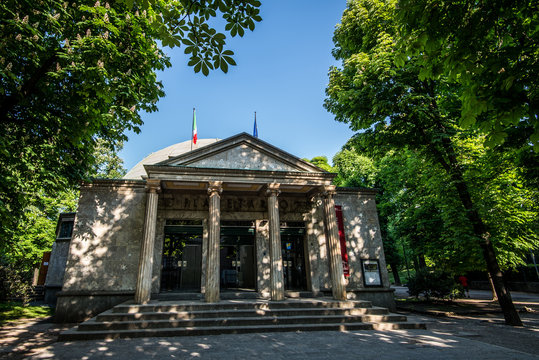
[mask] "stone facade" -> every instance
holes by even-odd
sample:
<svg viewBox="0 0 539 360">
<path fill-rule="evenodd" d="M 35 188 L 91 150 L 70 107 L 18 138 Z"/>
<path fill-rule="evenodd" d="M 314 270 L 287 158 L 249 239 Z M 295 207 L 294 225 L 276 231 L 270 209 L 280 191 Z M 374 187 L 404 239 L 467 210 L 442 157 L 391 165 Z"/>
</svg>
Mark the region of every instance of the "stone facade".
<svg viewBox="0 0 539 360">
<path fill-rule="evenodd" d="M 146 193 L 144 181 L 97 181 L 82 186 L 79 201 L 63 282 L 62 292 L 58 294 L 56 317 L 58 322 L 67 322 L 87 318 L 114 305 L 118 301 L 122 301 L 134 297 L 144 218 Z"/>
<path fill-rule="evenodd" d="M 237 282 L 240 274 L 246 268 L 254 274 L 241 274 L 250 288 L 261 296 L 277 301 L 285 297 L 286 286 L 309 292 L 314 296 L 331 293 L 335 299 L 354 298 L 372 300 L 375 304 L 395 308 L 389 286 L 373 191 L 357 189 L 336 189 L 331 186 L 333 175 L 246 134 L 241 134 L 155 164 L 145 163 L 145 179 L 96 180 L 82 186 L 72 239 L 69 247 L 62 290 L 58 295 L 57 321 L 80 321 L 129 298 L 141 304 L 160 295 L 164 277 L 172 240 L 182 244 L 181 257 L 174 258 L 173 268 L 185 275 L 194 261 L 187 254 L 186 242 L 195 241 L 190 249 L 201 258 L 197 262 L 195 290 L 204 294 L 205 301 L 218 302 L 225 275 L 233 274 Z M 378 261 L 380 284 L 366 287 L 363 276 L 362 260 Z M 344 231 L 349 264 L 349 276 L 344 277 L 341 257 L 340 230 Z M 223 258 L 223 242 L 227 239 L 234 241 L 247 241 L 246 245 L 234 245 L 234 259 Z M 175 228 L 195 229 L 194 235 L 181 238 L 169 232 Z M 342 207 L 344 229 L 339 229 L 335 217 L 335 205 Z M 222 260 L 241 270 L 223 270 Z M 225 231 L 241 231 L 231 235 Z M 229 224 L 244 226 L 237 229 Z M 295 258 L 289 257 L 293 248 Z"/>
</svg>

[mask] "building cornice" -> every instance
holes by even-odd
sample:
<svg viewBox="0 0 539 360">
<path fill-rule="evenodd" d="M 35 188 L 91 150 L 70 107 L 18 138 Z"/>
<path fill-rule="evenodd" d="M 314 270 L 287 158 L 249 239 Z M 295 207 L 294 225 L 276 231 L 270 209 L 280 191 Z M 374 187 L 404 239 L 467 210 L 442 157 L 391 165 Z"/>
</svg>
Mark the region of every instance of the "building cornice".
<svg viewBox="0 0 539 360">
<path fill-rule="evenodd" d="M 380 192 L 379 191 L 378 189 L 370 188 L 348 187 L 337 187 L 336 190 L 337 191 L 337 195 L 342 194 L 349 194 L 368 195 L 376 195 Z"/>
<path fill-rule="evenodd" d="M 81 189 L 86 188 L 86 189 L 91 188 L 104 188 L 110 189 L 133 188 L 143 188 L 144 190 L 146 184 L 146 180 L 136 180 L 114 179 L 93 179 L 89 181 L 83 181 L 81 185 Z"/>
<path fill-rule="evenodd" d="M 336 174 L 325 172 L 307 172 L 285 171 L 252 170 L 248 169 L 238 169 L 204 168 L 180 166 L 160 165 L 145 165 L 144 167 L 149 177 L 153 179 L 170 180 L 183 180 L 192 181 L 197 179 L 202 181 L 213 180 L 256 183 L 278 182 L 287 183 L 296 183 L 299 181 L 304 181 L 310 184 L 318 184 L 323 185 L 331 183 Z"/>
</svg>

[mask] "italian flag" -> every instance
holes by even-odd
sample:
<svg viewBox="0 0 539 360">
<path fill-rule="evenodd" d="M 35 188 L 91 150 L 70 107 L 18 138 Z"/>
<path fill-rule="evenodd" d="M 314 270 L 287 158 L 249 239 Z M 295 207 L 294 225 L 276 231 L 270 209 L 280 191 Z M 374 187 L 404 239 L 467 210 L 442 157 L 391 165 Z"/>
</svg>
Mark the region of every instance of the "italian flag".
<svg viewBox="0 0 539 360">
<path fill-rule="evenodd" d="M 192 133 L 192 140 L 195 145 L 197 141 L 197 134 L 196 117 L 195 108 L 193 108 L 193 116 Z"/>
</svg>

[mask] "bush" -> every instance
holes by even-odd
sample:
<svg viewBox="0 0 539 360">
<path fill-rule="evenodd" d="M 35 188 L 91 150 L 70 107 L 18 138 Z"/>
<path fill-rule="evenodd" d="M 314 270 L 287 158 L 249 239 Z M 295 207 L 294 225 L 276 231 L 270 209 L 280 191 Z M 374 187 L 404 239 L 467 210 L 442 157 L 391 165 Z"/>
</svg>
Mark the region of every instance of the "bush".
<svg viewBox="0 0 539 360">
<path fill-rule="evenodd" d="M 21 268 L 17 268 L 14 264 L 10 264 L 0 258 L 0 301 L 5 301 L 15 299 L 20 299 L 25 306 L 29 303 L 32 290 L 31 281 L 31 274 Z"/>
<path fill-rule="evenodd" d="M 437 298 L 455 297 L 460 292 L 458 284 L 453 279 L 453 277 L 448 274 L 438 270 L 430 270 L 425 268 L 416 272 L 415 276 L 410 278 L 408 284 L 408 293 L 411 295 L 416 297 L 423 296 L 428 300 L 432 297 Z"/>
</svg>

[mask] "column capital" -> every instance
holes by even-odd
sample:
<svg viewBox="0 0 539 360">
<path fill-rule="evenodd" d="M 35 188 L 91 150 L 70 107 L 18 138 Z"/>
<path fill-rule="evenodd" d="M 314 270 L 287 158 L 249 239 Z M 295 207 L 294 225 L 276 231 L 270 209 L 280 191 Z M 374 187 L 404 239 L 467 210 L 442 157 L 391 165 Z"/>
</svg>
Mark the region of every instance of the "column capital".
<svg viewBox="0 0 539 360">
<path fill-rule="evenodd" d="M 221 194 L 223 190 L 222 186 L 223 182 L 221 181 L 210 181 L 208 184 L 208 190 L 207 188 L 208 194 L 208 195 L 212 196 L 215 192 L 218 196 L 219 195 Z"/>
<path fill-rule="evenodd" d="M 321 195 L 325 198 L 329 198 L 334 196 L 337 192 L 336 190 L 336 186 L 332 185 L 327 185 L 322 187 Z"/>
<path fill-rule="evenodd" d="M 158 193 L 161 191 L 161 180 L 159 179 L 147 179 L 146 182 L 146 190 L 147 192 Z"/>
<path fill-rule="evenodd" d="M 266 196 L 278 196 L 281 192 L 279 183 L 268 183 L 266 187 Z"/>
</svg>

